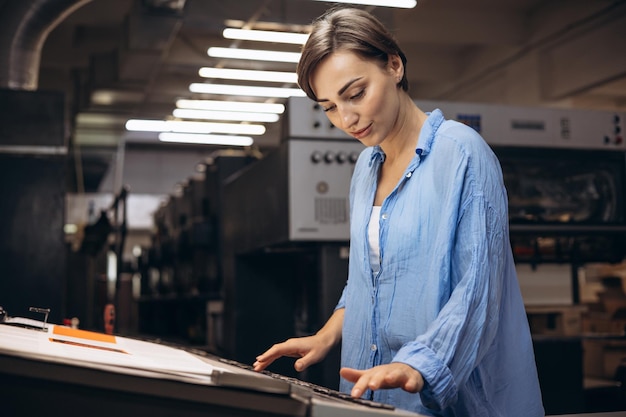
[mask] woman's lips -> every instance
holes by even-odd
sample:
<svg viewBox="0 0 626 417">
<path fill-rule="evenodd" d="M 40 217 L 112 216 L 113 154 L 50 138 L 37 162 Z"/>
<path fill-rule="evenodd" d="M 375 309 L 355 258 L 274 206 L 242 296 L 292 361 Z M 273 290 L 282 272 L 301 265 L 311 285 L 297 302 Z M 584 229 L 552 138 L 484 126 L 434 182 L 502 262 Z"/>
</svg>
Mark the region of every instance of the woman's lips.
<svg viewBox="0 0 626 417">
<path fill-rule="evenodd" d="M 368 126 L 364 128 L 357 131 L 351 133 L 353 137 L 357 138 L 355 139 L 360 139 L 366 136 L 370 133 L 372 125 L 373 124 L 369 124 Z"/>
</svg>

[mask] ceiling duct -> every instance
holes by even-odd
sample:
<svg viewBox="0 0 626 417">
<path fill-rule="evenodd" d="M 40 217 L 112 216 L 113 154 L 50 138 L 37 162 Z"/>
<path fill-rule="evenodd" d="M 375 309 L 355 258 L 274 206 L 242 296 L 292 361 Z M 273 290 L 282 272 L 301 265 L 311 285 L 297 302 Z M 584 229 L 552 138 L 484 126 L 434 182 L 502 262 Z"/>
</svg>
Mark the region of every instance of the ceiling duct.
<svg viewBox="0 0 626 417">
<path fill-rule="evenodd" d="M 185 6 L 186 0 L 142 0 L 143 6 L 150 9 L 164 13 L 176 14 L 182 16 Z"/>
<path fill-rule="evenodd" d="M 152 79 L 156 70 L 160 65 L 163 58 L 168 52 L 172 42 L 181 27 L 185 2 L 180 0 L 142 0 L 141 2 L 137 1 L 130 14 L 126 27 L 126 39 L 120 50 L 119 65 L 119 79 L 126 81 L 148 81 Z"/>
<path fill-rule="evenodd" d="M 48 34 L 72 12 L 93 0 L 24 0 L 16 1 L 6 0 L 0 2 L 0 88 L 6 88 L 18 90 L 36 90 L 38 86 L 38 81 L 41 51 Z"/>
<path fill-rule="evenodd" d="M 102 104 L 96 92 L 104 91 L 104 97 L 115 101 L 116 105 L 128 109 L 145 100 L 145 96 L 152 88 L 152 84 L 168 54 L 171 46 L 183 23 L 185 4 L 185 0 L 133 0 L 131 8 L 124 21 L 118 47 L 114 50 L 93 54 L 90 59 L 90 85 L 93 109 Z M 167 105 L 168 112 L 172 105 Z"/>
</svg>

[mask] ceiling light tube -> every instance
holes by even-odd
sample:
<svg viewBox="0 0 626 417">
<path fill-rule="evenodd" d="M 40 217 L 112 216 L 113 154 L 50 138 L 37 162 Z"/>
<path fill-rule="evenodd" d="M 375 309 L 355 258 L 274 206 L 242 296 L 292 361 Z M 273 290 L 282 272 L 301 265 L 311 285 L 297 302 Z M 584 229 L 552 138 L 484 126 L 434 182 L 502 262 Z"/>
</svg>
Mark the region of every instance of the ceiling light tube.
<svg viewBox="0 0 626 417">
<path fill-rule="evenodd" d="M 256 60 L 278 62 L 298 63 L 301 53 L 297 52 L 288 52 L 268 50 L 244 49 L 236 48 L 212 47 L 207 50 L 207 54 L 212 57 L 221 58 L 226 58 L 252 60 Z"/>
<path fill-rule="evenodd" d="M 274 31 L 242 29 L 232 28 L 226 28 L 223 32 L 224 38 L 230 39 L 269 42 L 293 44 L 303 45 L 310 35 L 299 33 Z"/>
<path fill-rule="evenodd" d="M 414 8 L 417 4 L 417 0 L 316 0 L 321 1 L 336 3 L 342 3 L 357 4 L 373 6 L 395 7 L 400 8 Z"/>
<path fill-rule="evenodd" d="M 272 113 L 262 113 L 240 112 L 220 111 L 185 109 L 175 109 L 173 112 L 173 116 L 178 118 L 189 119 L 215 120 L 230 121 L 262 122 L 266 122 L 271 123 L 279 120 L 278 114 Z"/>
<path fill-rule="evenodd" d="M 216 145 L 239 146 L 251 146 L 254 142 L 251 137 L 243 136 L 216 135 L 204 134 L 194 134 L 182 133 L 162 132 L 158 137 L 160 141 L 165 142 L 176 143 L 199 144 Z"/>
<path fill-rule="evenodd" d="M 238 80 L 272 82 L 293 83 L 297 83 L 297 74 L 293 72 L 267 71 L 234 69 L 224 68 L 216 68 L 202 67 L 199 71 L 199 76 L 206 78 L 212 78 Z"/>
<path fill-rule="evenodd" d="M 283 114 L 285 110 L 285 106 L 280 103 L 269 103 L 247 102 L 207 100 L 178 99 L 176 103 L 177 108 L 186 109 L 207 110 L 230 111 L 265 113 Z"/>
<path fill-rule="evenodd" d="M 126 129 L 130 131 L 157 132 L 197 133 L 201 133 L 205 134 L 214 133 L 240 134 L 251 135 L 260 135 L 264 134 L 266 129 L 263 125 L 251 124 L 219 123 L 182 121 L 164 120 L 151 120 L 131 119 L 126 122 Z"/>
<path fill-rule="evenodd" d="M 296 88 L 261 87 L 257 86 L 228 85 L 203 83 L 192 83 L 189 87 L 190 92 L 204 94 L 231 95 L 262 97 L 267 97 L 286 98 L 294 96 L 306 96 L 302 89 Z"/>
</svg>

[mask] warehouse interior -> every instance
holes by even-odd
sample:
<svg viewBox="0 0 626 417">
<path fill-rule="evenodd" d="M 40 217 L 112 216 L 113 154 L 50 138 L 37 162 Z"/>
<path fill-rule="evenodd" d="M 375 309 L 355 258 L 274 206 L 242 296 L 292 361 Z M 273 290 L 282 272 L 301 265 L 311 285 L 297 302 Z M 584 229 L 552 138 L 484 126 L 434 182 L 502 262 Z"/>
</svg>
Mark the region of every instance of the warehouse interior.
<svg viewBox="0 0 626 417">
<path fill-rule="evenodd" d="M 274 341 L 315 331 L 331 313 L 347 277 L 347 238 L 342 227 L 319 228 L 318 235 L 301 236 L 282 221 L 294 205 L 306 212 L 308 180 L 286 163 L 292 152 L 310 153 L 321 147 L 348 160 L 361 148 L 347 142 L 304 97 L 268 98 L 223 95 L 219 98 L 241 104 L 260 102 L 286 105 L 278 121 L 265 123 L 251 145 L 239 146 L 165 142 L 155 133 L 128 129 L 128 120 L 176 121 L 177 101 L 217 97 L 189 89 L 195 83 L 220 85 L 227 81 L 201 76 L 201 67 L 294 72 L 296 64 L 209 56 L 208 48 L 253 49 L 259 42 L 225 38 L 225 27 L 308 33 L 311 22 L 333 4 L 311 0 L 39 0 L 0 1 L 0 167 L 4 180 L 0 186 L 0 304 L 9 314 L 39 318 L 29 307 L 50 308 L 50 322 L 62 323 L 77 319 L 81 328 L 176 343 L 247 363 Z M 537 119 L 560 112 L 589 121 L 588 140 L 552 144 L 504 138 L 491 139 L 505 168 L 531 178 L 543 175 L 559 177 L 581 198 L 562 199 L 575 205 L 563 208 L 569 222 L 586 208 L 582 189 L 589 185 L 572 166 L 611 176 L 598 196 L 605 217 L 590 215 L 571 228 L 558 222 L 545 229 L 512 218 L 512 241 L 536 352 L 547 414 L 626 411 L 626 146 L 623 139 L 626 120 L 626 0 L 473 0 L 419 0 L 413 9 L 357 5 L 373 13 L 392 30 L 406 55 L 409 92 L 416 102 L 441 104 L 456 116 L 471 113 L 499 114 L 520 110 Z M 330 361 L 299 377 L 335 388 L 337 354 Z M 328 167 L 324 180 L 346 191 L 350 165 Z M 300 46 L 265 42 L 265 49 L 296 53 Z M 344 221 L 333 206 L 325 206 L 325 215 L 337 224 Z M 290 137 L 311 138 L 313 148 L 293 146 Z M 275 372 L 296 376 L 289 362 L 276 363 Z M 593 132 L 596 121 L 607 119 L 608 131 Z M 537 163 L 538 172 L 519 168 Z M 280 87 L 298 87 L 285 81 Z"/>
</svg>

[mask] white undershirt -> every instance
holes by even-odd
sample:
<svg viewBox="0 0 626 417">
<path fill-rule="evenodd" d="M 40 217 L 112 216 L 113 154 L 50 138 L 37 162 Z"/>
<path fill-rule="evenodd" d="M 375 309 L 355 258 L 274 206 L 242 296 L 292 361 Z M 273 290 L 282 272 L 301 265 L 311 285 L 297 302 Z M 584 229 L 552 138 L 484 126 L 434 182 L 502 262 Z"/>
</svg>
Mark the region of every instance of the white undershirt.
<svg viewBox="0 0 626 417">
<path fill-rule="evenodd" d="M 368 227 L 368 233 L 369 251 L 370 265 L 373 273 L 377 274 L 380 268 L 380 257 L 379 234 L 379 220 L 380 216 L 381 206 L 373 206 L 373 207 Z"/>
</svg>

